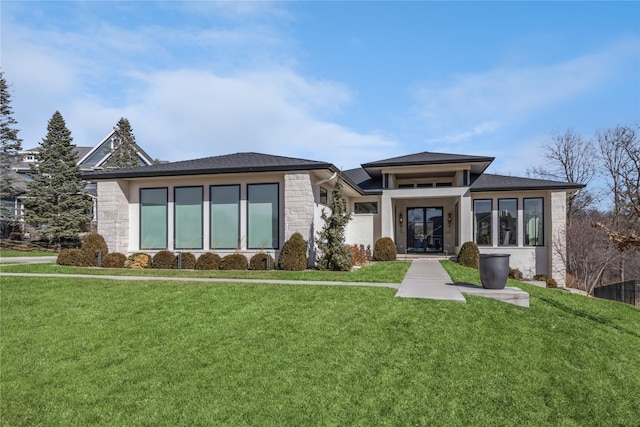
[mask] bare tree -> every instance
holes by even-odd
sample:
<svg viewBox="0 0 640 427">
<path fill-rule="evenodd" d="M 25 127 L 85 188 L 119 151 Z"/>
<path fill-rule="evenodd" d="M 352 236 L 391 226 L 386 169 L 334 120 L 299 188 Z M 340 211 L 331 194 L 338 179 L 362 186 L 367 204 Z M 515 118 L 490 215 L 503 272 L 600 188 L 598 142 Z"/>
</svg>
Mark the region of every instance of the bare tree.
<svg viewBox="0 0 640 427">
<path fill-rule="evenodd" d="M 567 129 L 564 134 L 556 134 L 551 136 L 551 141 L 542 145 L 543 155 L 547 162 L 548 167 L 534 167 L 526 171 L 528 175 L 545 179 L 566 181 L 572 183 L 579 183 L 587 186 L 595 179 L 597 168 L 597 161 L 596 152 L 593 144 L 590 140 L 586 140 L 571 129 Z M 567 199 L 567 223 L 579 213 L 585 211 L 593 203 L 593 195 L 589 189 L 586 187 L 580 191 L 568 194 Z"/>
</svg>

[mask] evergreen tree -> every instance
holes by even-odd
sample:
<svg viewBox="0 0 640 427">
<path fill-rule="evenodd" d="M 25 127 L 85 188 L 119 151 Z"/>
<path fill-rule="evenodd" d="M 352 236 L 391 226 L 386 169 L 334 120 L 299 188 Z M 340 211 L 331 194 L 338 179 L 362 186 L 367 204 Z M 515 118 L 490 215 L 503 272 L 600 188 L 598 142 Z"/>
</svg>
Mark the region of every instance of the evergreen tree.
<svg viewBox="0 0 640 427">
<path fill-rule="evenodd" d="M 136 167 L 140 165 L 136 146 L 135 137 L 128 119 L 123 117 L 118 122 L 116 127 L 114 127 L 115 132 L 112 137 L 113 148 L 111 151 L 111 155 L 105 163 L 105 167 L 116 169 Z"/>
<path fill-rule="evenodd" d="M 46 225 L 46 232 L 52 239 L 57 249 L 60 249 L 61 238 L 76 238 L 78 233 L 91 221 L 90 211 L 92 206 L 91 198 L 83 191 L 84 183 L 81 178 L 81 172 L 77 162 L 77 156 L 73 149 L 71 133 L 67 128 L 62 116 L 57 110 L 48 123 L 46 136 L 41 143 L 37 165 L 31 165 L 31 174 L 32 180 L 27 185 L 27 197 L 25 201 L 25 216 L 28 223 L 36 227 Z"/>
<path fill-rule="evenodd" d="M 13 116 L 13 112 L 9 102 L 11 102 L 9 88 L 4 77 L 3 72 L 0 72 L 0 173 L 2 182 L 0 186 L 0 197 L 5 203 L 0 204 L 0 219 L 4 225 L 12 227 L 17 225 L 17 218 L 15 218 L 13 208 L 7 204 L 16 198 L 21 192 L 17 179 L 17 174 L 10 168 L 19 158 L 19 153 L 22 149 L 21 144 L 22 140 L 18 136 L 19 130 L 14 127 L 17 123 Z"/>
<path fill-rule="evenodd" d="M 321 217 L 324 222 L 324 226 L 318 233 L 316 240 L 320 257 L 318 261 L 318 268 L 322 270 L 345 271 L 349 270 L 352 266 L 352 259 L 347 247 L 345 245 L 345 229 L 351 218 L 351 213 L 347 213 L 346 202 L 342 195 L 342 185 L 340 177 L 336 183 L 332 191 L 332 196 L 328 206 L 331 212 L 328 215 L 323 208 Z"/>
</svg>

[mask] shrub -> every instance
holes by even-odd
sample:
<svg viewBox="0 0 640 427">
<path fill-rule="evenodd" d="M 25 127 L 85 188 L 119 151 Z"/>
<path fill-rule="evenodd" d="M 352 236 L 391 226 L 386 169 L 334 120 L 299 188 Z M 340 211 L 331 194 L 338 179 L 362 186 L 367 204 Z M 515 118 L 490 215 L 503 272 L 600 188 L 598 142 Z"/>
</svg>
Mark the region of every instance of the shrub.
<svg viewBox="0 0 640 427">
<path fill-rule="evenodd" d="M 509 268 L 509 278 L 517 280 L 522 280 L 523 278 L 523 274 L 520 270 L 516 269 Z"/>
<path fill-rule="evenodd" d="M 249 268 L 251 270 L 267 270 L 267 258 L 269 261 L 269 269 L 275 269 L 275 260 L 269 255 L 265 253 L 261 252 L 256 254 L 250 259 Z"/>
<path fill-rule="evenodd" d="M 396 245 L 392 239 L 388 237 L 384 237 L 379 239 L 375 242 L 373 256 L 373 261 L 392 261 L 396 259 L 397 251 Z"/>
<path fill-rule="evenodd" d="M 181 269 L 189 269 L 191 270 L 195 268 L 196 262 L 196 256 L 189 252 L 181 252 Z M 172 265 L 173 270 L 178 268 L 178 256 L 176 255 Z"/>
<path fill-rule="evenodd" d="M 113 253 L 109 253 L 102 257 L 102 267 L 109 268 L 124 268 L 125 263 L 127 259 L 125 255 L 120 253 L 115 252 Z"/>
<path fill-rule="evenodd" d="M 479 250 L 477 245 L 473 241 L 468 241 L 463 244 L 457 257 L 457 261 L 460 265 L 474 268 L 478 269 L 479 257 Z"/>
<path fill-rule="evenodd" d="M 154 255 L 152 259 L 151 268 L 156 269 L 171 269 L 175 260 L 176 256 L 170 251 L 166 250 L 161 250 Z"/>
<path fill-rule="evenodd" d="M 22 241 L 24 240 L 24 236 L 23 233 L 19 232 L 11 232 L 9 236 L 9 240 L 14 241 Z"/>
<path fill-rule="evenodd" d="M 218 269 L 222 259 L 219 255 L 214 253 L 209 252 L 201 255 L 198 259 L 195 265 L 195 270 L 216 270 Z"/>
<path fill-rule="evenodd" d="M 300 233 L 296 232 L 284 243 L 278 257 L 278 268 L 282 270 L 295 271 L 301 271 L 307 269 L 308 264 L 307 257 L 307 244 Z"/>
<path fill-rule="evenodd" d="M 237 253 L 235 254 L 231 254 L 224 257 L 221 262 L 219 266 L 220 270 L 248 270 L 248 261 L 246 257 L 241 254 Z"/>
<path fill-rule="evenodd" d="M 145 269 L 150 268 L 151 264 L 151 256 L 145 253 L 135 253 L 128 257 L 125 263 L 125 268 L 140 269 Z"/>
<path fill-rule="evenodd" d="M 94 257 L 93 265 L 97 265 L 97 251 L 101 251 L 101 256 L 103 257 L 108 254 L 108 247 L 103 237 L 99 233 L 89 232 L 82 240 L 81 249 L 86 251 Z"/>
<path fill-rule="evenodd" d="M 364 245 L 359 245 L 355 244 L 353 245 L 349 245 L 348 248 L 351 255 L 352 261 L 352 265 L 363 265 L 371 261 L 371 253 L 370 248 L 366 251 Z"/>
<path fill-rule="evenodd" d="M 58 256 L 57 260 L 57 264 L 70 266 L 89 267 L 94 266 L 93 258 L 89 252 L 79 249 L 63 249 Z"/>
<path fill-rule="evenodd" d="M 546 283 L 546 287 L 549 288 L 557 288 L 557 282 L 552 278 L 545 275 L 539 274 L 533 277 L 534 280 L 538 280 L 543 281 Z"/>
</svg>

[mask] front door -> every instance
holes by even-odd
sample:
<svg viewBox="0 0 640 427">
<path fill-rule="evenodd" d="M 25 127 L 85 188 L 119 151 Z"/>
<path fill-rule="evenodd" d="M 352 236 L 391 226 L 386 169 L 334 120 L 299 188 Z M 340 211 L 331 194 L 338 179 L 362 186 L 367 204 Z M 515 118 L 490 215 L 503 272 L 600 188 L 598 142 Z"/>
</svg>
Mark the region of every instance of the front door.
<svg viewBox="0 0 640 427">
<path fill-rule="evenodd" d="M 420 208 L 407 208 L 407 247 L 409 252 L 443 252 L 443 207 L 422 207 Z"/>
</svg>

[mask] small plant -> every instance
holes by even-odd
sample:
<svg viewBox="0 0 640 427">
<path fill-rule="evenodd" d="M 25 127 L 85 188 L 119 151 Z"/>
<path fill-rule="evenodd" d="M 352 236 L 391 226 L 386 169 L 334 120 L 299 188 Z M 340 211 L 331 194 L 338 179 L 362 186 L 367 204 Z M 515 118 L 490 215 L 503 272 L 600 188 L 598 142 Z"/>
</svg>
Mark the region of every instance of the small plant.
<svg viewBox="0 0 640 427">
<path fill-rule="evenodd" d="M 249 265 L 246 256 L 238 253 L 234 253 L 226 256 L 223 258 L 219 266 L 219 270 L 248 270 Z"/>
<path fill-rule="evenodd" d="M 397 251 L 396 245 L 390 237 L 384 237 L 379 239 L 375 242 L 373 256 L 373 261 L 392 261 L 396 259 Z"/>
<path fill-rule="evenodd" d="M 181 260 L 181 269 L 187 269 L 191 270 L 195 268 L 196 264 L 196 256 L 189 252 L 184 252 L 180 254 Z M 176 269 L 178 268 L 178 257 L 176 255 L 171 268 Z"/>
<path fill-rule="evenodd" d="M 151 256 L 145 253 L 135 253 L 128 257 L 125 263 L 125 268 L 138 269 L 145 269 L 150 268 L 151 264 Z"/>
<path fill-rule="evenodd" d="M 457 257 L 457 261 L 460 265 L 473 268 L 478 269 L 479 261 L 479 250 L 477 244 L 471 241 L 468 241 L 463 244 Z"/>
<path fill-rule="evenodd" d="M 540 274 L 533 276 L 534 281 L 535 280 L 544 281 L 546 284 L 546 288 L 557 288 L 557 282 L 552 278 L 548 276 Z"/>
<path fill-rule="evenodd" d="M 301 271 L 307 269 L 308 265 L 307 256 L 307 244 L 300 233 L 296 232 L 284 243 L 282 248 L 278 257 L 278 268 L 282 270 L 295 271 Z"/>
<path fill-rule="evenodd" d="M 93 262 L 93 258 L 89 252 L 78 249 L 63 249 L 60 253 L 57 258 L 57 264 L 62 265 L 84 267 L 90 267 L 95 265 Z"/>
<path fill-rule="evenodd" d="M 173 265 L 176 258 L 176 255 L 167 250 L 163 250 L 158 252 L 154 255 L 152 259 L 151 268 L 156 269 L 171 269 Z"/>
<path fill-rule="evenodd" d="M 115 252 L 113 253 L 109 253 L 105 255 L 102 259 L 102 267 L 107 268 L 124 268 L 125 263 L 127 259 L 125 255 L 120 253 Z"/>
<path fill-rule="evenodd" d="M 272 256 L 262 252 L 256 254 L 250 259 L 249 268 L 251 270 L 267 270 L 267 263 L 270 270 L 275 269 L 275 261 Z"/>
<path fill-rule="evenodd" d="M 363 244 L 359 245 L 355 244 L 353 245 L 349 245 L 348 248 L 352 258 L 352 264 L 361 266 L 366 264 L 366 263 L 370 262 L 370 258 L 371 252 L 366 250 Z"/>
<path fill-rule="evenodd" d="M 101 256 L 103 257 L 108 254 L 108 247 L 103 237 L 99 233 L 89 232 L 82 240 L 81 249 L 86 251 L 93 256 L 93 266 L 97 265 L 97 252 L 101 250 Z"/>
<path fill-rule="evenodd" d="M 201 255 L 198 259 L 195 265 L 195 270 L 216 270 L 218 269 L 222 259 L 219 255 L 211 252 L 209 252 Z"/>
<path fill-rule="evenodd" d="M 14 241 L 22 241 L 24 240 L 24 236 L 23 233 L 19 232 L 11 232 L 9 236 L 9 240 Z"/>
<path fill-rule="evenodd" d="M 523 278 L 523 274 L 520 270 L 516 269 L 509 268 L 509 278 L 516 280 L 522 280 Z"/>
</svg>

